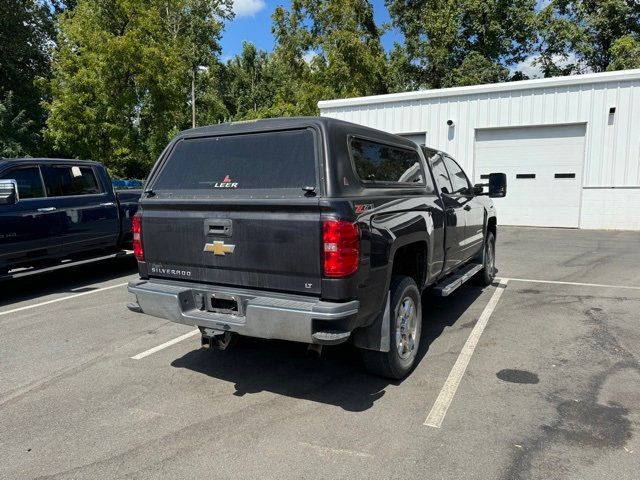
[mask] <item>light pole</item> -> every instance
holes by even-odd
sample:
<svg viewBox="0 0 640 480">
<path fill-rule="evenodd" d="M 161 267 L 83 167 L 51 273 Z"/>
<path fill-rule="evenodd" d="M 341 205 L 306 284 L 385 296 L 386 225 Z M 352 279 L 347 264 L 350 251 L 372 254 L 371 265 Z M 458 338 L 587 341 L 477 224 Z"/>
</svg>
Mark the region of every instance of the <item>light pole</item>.
<svg viewBox="0 0 640 480">
<path fill-rule="evenodd" d="M 195 85 L 196 69 L 195 67 L 192 71 L 191 93 L 192 115 L 192 128 L 196 128 L 196 112 Z"/>
</svg>

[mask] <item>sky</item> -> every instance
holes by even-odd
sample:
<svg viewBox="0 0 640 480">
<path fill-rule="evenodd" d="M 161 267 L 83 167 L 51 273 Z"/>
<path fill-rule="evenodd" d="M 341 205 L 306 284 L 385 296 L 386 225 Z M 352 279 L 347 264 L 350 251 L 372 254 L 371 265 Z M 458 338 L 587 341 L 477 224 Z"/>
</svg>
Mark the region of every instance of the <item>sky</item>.
<svg viewBox="0 0 640 480">
<path fill-rule="evenodd" d="M 271 31 L 271 15 L 278 5 L 282 5 L 288 9 L 291 2 L 284 0 L 277 1 L 259 0 L 234 0 L 234 6 L 235 18 L 226 24 L 222 40 L 222 61 L 226 60 L 241 52 L 243 40 L 254 43 L 258 48 L 271 51 L 275 45 Z M 373 0 L 375 21 L 379 25 L 390 21 L 387 10 L 384 4 L 384 0 Z M 382 40 L 385 49 L 390 50 L 393 46 L 394 41 L 400 41 L 401 37 L 398 32 L 390 31 L 385 34 Z"/>
</svg>

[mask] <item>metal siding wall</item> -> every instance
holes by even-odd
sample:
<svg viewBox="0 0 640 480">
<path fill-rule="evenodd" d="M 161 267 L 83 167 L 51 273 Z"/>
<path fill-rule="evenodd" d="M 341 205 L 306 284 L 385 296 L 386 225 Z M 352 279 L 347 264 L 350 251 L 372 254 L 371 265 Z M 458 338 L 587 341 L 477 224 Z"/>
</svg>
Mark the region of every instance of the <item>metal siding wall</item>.
<svg viewBox="0 0 640 480">
<path fill-rule="evenodd" d="M 584 186 L 640 186 L 640 79 L 627 81 L 592 84 L 585 84 L 511 91 L 505 86 L 505 90 L 497 93 L 485 93 L 375 104 L 347 107 L 323 108 L 321 114 L 397 133 L 409 133 L 426 132 L 428 145 L 447 151 L 457 158 L 465 169 L 472 175 L 475 129 L 571 123 L 587 123 Z M 608 109 L 615 105 L 617 109 L 613 125 L 608 124 Z M 447 119 L 455 120 L 455 127 L 452 131 L 446 124 Z"/>
</svg>

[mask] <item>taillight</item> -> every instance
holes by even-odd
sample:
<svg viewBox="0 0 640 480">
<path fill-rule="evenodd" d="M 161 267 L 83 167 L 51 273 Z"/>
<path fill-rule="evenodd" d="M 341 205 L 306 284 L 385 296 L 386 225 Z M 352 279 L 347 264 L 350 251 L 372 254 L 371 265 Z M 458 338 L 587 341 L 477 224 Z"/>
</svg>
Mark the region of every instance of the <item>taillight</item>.
<svg viewBox="0 0 640 480">
<path fill-rule="evenodd" d="M 355 223 L 339 220 L 328 220 L 323 222 L 323 241 L 324 263 L 324 275 L 327 277 L 345 277 L 352 274 L 357 271 L 359 262 L 359 230 Z"/>
<path fill-rule="evenodd" d="M 144 252 L 142 242 L 142 217 L 140 213 L 136 213 L 132 218 L 132 230 L 133 242 L 132 240 L 134 255 L 138 261 L 144 261 Z"/>
</svg>

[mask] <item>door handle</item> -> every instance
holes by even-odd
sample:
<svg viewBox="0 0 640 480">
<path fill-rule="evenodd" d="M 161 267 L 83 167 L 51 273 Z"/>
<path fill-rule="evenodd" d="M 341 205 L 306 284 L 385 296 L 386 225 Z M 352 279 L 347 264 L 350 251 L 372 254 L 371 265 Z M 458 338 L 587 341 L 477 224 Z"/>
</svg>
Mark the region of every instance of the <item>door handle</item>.
<svg viewBox="0 0 640 480">
<path fill-rule="evenodd" d="M 104 203 L 100 203 L 100 206 L 108 207 L 113 206 L 116 204 L 113 202 L 106 202 Z"/>
<path fill-rule="evenodd" d="M 40 212 L 51 212 L 56 210 L 56 207 L 47 207 L 45 208 L 38 208 L 37 211 Z"/>
<path fill-rule="evenodd" d="M 469 211 L 471 210 L 471 206 L 467 205 L 466 205 L 463 207 L 465 211 Z"/>
<path fill-rule="evenodd" d="M 206 219 L 205 222 L 205 235 L 228 237 L 232 237 L 232 220 L 228 219 Z"/>
</svg>

